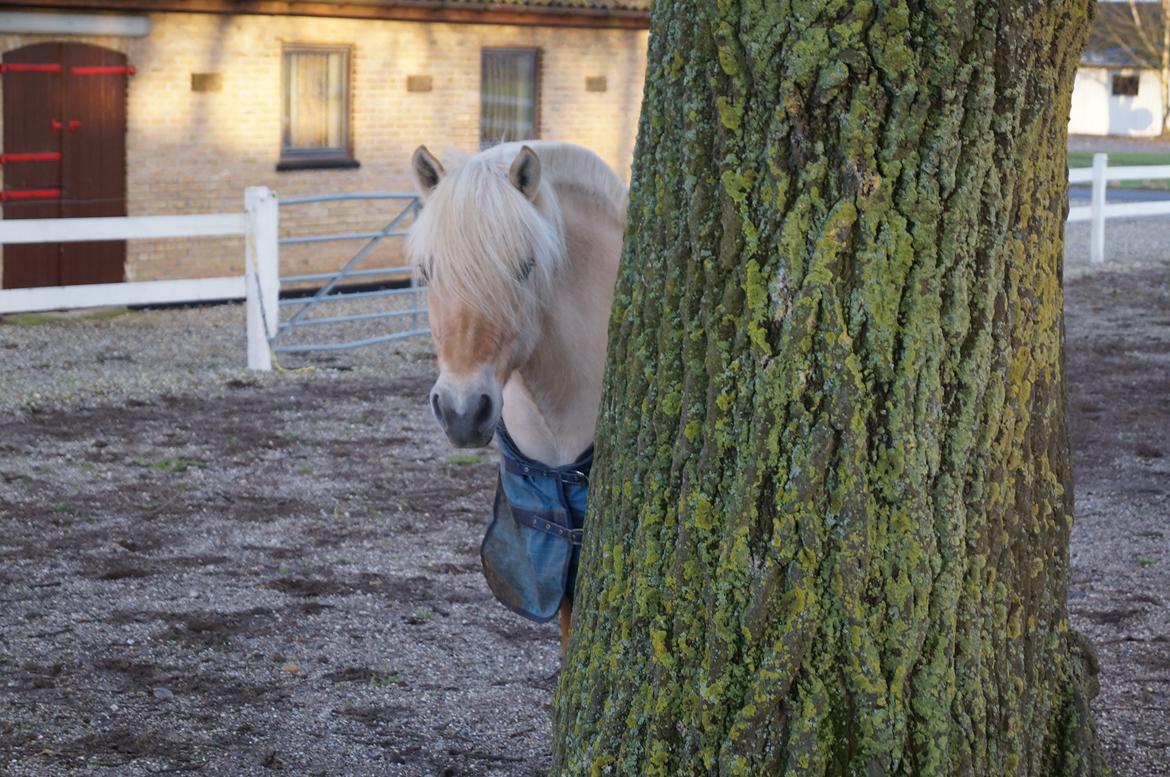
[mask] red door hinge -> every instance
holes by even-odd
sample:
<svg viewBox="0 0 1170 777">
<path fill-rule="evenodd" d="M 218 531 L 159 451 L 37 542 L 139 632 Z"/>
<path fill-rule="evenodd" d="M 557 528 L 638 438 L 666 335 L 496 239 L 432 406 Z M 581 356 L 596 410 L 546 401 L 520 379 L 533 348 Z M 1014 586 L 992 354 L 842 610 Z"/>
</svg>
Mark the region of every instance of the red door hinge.
<svg viewBox="0 0 1170 777">
<path fill-rule="evenodd" d="M 0 202 L 20 200 L 41 200 L 58 199 L 61 195 L 61 189 L 41 189 L 39 190 L 18 190 L 0 191 Z"/>
<path fill-rule="evenodd" d="M 20 153 L 0 154 L 0 166 L 6 163 L 19 162 L 60 161 L 62 157 L 60 152 L 39 152 L 35 153 Z"/>
<path fill-rule="evenodd" d="M 88 76 L 93 75 L 136 75 L 136 68 L 132 66 L 78 66 L 69 68 L 72 75 Z"/>
<path fill-rule="evenodd" d="M 61 64 L 37 64 L 15 63 L 8 63 L 6 64 L 0 64 L 0 73 L 9 73 L 32 72 L 50 73 L 61 72 L 62 68 Z"/>
</svg>

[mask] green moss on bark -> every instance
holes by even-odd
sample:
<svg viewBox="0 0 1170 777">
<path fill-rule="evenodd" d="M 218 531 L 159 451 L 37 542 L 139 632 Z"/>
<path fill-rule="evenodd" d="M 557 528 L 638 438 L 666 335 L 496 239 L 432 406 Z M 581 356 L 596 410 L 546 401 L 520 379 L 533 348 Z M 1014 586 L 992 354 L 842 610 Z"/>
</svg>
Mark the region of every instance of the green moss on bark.
<svg viewBox="0 0 1170 777">
<path fill-rule="evenodd" d="M 1068 631 L 1065 605 L 1072 504 L 1062 350 L 1061 240 L 1065 201 L 1065 129 L 1071 83 L 1091 11 L 1089 0 L 1051 2 L 791 0 L 693 0 L 656 6 L 623 263 L 616 292 L 597 458 L 572 641 L 556 703 L 555 774 L 691 775 L 844 774 L 1091 775 L 1101 773 L 1088 704 L 1093 692 L 1088 648 Z"/>
</svg>

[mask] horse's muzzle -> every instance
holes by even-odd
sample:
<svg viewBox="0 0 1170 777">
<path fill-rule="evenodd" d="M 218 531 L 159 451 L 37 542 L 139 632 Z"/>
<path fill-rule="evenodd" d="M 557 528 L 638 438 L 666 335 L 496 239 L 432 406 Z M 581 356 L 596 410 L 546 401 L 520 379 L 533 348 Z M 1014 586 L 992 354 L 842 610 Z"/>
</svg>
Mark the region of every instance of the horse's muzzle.
<svg viewBox="0 0 1170 777">
<path fill-rule="evenodd" d="M 490 444 L 498 417 L 496 404 L 488 394 L 473 395 L 469 397 L 454 397 L 436 387 L 431 394 L 431 407 L 434 415 L 453 444 L 460 448 L 483 447 Z"/>
</svg>

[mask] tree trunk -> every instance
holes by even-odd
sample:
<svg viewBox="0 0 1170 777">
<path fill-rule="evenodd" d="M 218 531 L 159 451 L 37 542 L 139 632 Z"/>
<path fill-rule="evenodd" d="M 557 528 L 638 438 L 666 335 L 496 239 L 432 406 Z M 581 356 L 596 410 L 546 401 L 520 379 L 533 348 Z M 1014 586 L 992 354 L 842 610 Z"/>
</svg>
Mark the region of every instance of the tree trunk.
<svg viewBox="0 0 1170 777">
<path fill-rule="evenodd" d="M 1061 275 L 1070 90 L 1091 13 L 1090 0 L 932 0 L 689 1 L 656 3 L 625 250 L 611 323 L 609 360 L 572 641 L 558 691 L 553 775 L 602 775 L 1086 775 L 1102 773 L 1088 703 L 1095 691 L 1092 651 L 1068 626 L 1066 607 L 1072 491 L 1064 372 Z"/>
<path fill-rule="evenodd" d="M 1161 45 L 1159 51 L 1159 74 L 1160 78 L 1162 114 L 1161 119 L 1160 134 L 1165 135 L 1170 129 L 1170 0 L 1162 0 L 1161 7 Z"/>
</svg>

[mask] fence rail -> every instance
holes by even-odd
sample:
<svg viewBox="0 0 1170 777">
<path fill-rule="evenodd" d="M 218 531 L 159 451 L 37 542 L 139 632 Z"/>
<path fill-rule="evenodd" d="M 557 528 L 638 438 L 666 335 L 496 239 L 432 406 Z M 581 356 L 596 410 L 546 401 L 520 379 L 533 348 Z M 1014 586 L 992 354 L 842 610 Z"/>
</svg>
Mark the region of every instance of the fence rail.
<svg viewBox="0 0 1170 777">
<path fill-rule="evenodd" d="M 353 270 L 348 274 L 348 278 L 361 278 L 400 275 L 408 277 L 414 272 L 410 267 L 390 267 L 388 268 L 378 268 L 362 270 Z M 336 271 L 327 273 L 316 273 L 288 276 L 282 276 L 280 281 L 284 284 L 328 280 L 333 278 L 337 275 Z"/>
<path fill-rule="evenodd" d="M 1106 262 L 1105 225 L 1108 218 L 1137 218 L 1164 215 L 1170 215 L 1170 200 L 1153 201 L 1108 205 L 1106 201 L 1107 186 L 1110 181 L 1159 180 L 1170 180 L 1170 166 L 1126 166 L 1108 167 L 1108 154 L 1100 153 L 1094 155 L 1092 168 L 1070 169 L 1068 180 L 1070 184 L 1091 183 L 1091 205 L 1070 207 L 1067 219 L 1067 223 L 1090 222 L 1090 263 Z"/>
<path fill-rule="evenodd" d="M 245 298 L 247 313 L 247 347 L 249 368 L 271 369 L 271 353 L 268 346 L 277 319 L 276 286 L 256 270 L 262 264 L 271 268 L 267 275 L 276 275 L 276 195 L 265 187 L 251 187 L 246 190 L 244 212 L 213 214 L 54 219 L 0 219 L 0 245 L 92 241 L 234 236 L 245 237 L 245 275 L 237 276 L 11 289 L 0 290 L 0 314 L 119 305 L 142 305 L 193 302 Z"/>
<path fill-rule="evenodd" d="M 0 314 L 20 313 L 93 307 L 200 302 L 245 298 L 245 284 L 243 276 L 230 276 L 195 279 L 98 284 L 58 287 L 22 288 L 0 291 Z"/>
<path fill-rule="evenodd" d="M 0 220 L 0 244 L 53 243 L 112 240 L 244 235 L 247 229 L 246 215 L 242 213 L 219 214 L 78 218 Z"/>
<path fill-rule="evenodd" d="M 1098 156 L 1106 158 L 1106 180 L 1113 181 L 1154 180 L 1170 179 L 1170 165 L 1148 166 L 1122 166 L 1108 167 L 1107 162 L 1108 154 L 1098 154 L 1094 156 L 1094 163 Z M 1079 183 L 1091 183 L 1094 179 L 1095 168 L 1090 166 L 1085 168 L 1074 168 L 1069 170 L 1069 182 L 1074 184 Z"/>
</svg>

